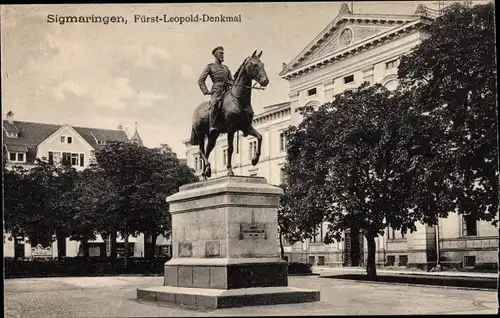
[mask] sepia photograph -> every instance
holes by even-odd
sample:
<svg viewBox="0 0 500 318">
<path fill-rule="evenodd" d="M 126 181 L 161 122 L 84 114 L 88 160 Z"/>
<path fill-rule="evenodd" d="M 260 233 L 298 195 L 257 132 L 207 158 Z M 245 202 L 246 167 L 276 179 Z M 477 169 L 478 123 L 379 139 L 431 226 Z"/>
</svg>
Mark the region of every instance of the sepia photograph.
<svg viewBox="0 0 500 318">
<path fill-rule="evenodd" d="M 492 315 L 499 312 L 499 141 L 497 87 L 496 10 L 494 1 L 334 1 L 304 2 L 1 4 L 1 68 L 4 316 L 8 318 L 53 317 L 133 317 L 415 315 Z"/>
</svg>

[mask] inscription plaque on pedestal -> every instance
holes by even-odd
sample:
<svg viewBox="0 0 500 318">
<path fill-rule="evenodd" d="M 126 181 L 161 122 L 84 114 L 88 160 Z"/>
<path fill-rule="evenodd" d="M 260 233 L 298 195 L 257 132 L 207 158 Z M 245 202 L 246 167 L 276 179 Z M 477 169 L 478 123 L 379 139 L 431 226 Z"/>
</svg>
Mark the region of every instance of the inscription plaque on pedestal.
<svg viewBox="0 0 500 318">
<path fill-rule="evenodd" d="M 267 240 L 267 236 L 266 225 L 265 223 L 253 222 L 249 222 L 251 223 L 240 223 L 240 240 L 249 239 L 258 239 Z"/>
</svg>

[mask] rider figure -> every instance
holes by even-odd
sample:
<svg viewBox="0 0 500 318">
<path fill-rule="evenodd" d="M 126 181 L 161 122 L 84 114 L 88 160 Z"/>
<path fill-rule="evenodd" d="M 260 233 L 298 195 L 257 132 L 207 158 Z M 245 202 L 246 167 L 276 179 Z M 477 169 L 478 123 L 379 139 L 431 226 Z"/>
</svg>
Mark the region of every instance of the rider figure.
<svg viewBox="0 0 500 318">
<path fill-rule="evenodd" d="M 215 58 L 214 62 L 207 65 L 200 76 L 198 83 L 199 86 L 204 95 L 211 95 L 209 119 L 210 124 L 209 133 L 211 133 L 216 130 L 215 122 L 216 116 L 221 106 L 223 97 L 233 82 L 233 79 L 229 68 L 221 63 L 224 61 L 224 50 L 222 46 L 219 46 L 212 50 L 212 54 Z M 207 88 L 205 82 L 209 75 L 213 84 L 210 92 Z"/>
</svg>

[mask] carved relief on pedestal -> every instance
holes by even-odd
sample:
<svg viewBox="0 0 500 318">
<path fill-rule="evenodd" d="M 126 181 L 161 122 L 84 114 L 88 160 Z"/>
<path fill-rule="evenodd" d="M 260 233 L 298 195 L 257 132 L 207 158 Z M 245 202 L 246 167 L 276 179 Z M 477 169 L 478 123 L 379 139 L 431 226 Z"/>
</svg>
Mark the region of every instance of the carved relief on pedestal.
<svg viewBox="0 0 500 318">
<path fill-rule="evenodd" d="M 213 257 L 220 256 L 220 242 L 218 241 L 211 241 L 205 243 L 205 256 L 208 257 Z"/>
<path fill-rule="evenodd" d="M 179 257 L 192 257 L 192 243 L 190 242 L 185 242 L 183 243 L 179 243 L 179 247 L 178 245 L 179 251 Z"/>
</svg>

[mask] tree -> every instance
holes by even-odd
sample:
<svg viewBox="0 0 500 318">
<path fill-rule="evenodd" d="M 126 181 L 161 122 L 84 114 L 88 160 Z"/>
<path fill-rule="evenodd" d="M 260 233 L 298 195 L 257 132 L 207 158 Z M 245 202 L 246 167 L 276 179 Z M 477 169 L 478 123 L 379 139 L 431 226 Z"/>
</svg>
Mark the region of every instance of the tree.
<svg viewBox="0 0 500 318">
<path fill-rule="evenodd" d="M 71 240 L 80 241 L 84 257 L 89 257 L 88 241 L 96 239 L 97 230 L 101 213 L 98 213 L 102 200 L 109 192 L 109 188 L 102 187 L 106 184 L 104 180 L 98 178 L 95 172 L 90 169 L 87 169 L 78 173 L 78 178 L 72 190 L 65 193 L 61 199 L 63 204 L 71 216 L 69 222 L 70 227 L 68 233 Z"/>
<path fill-rule="evenodd" d="M 375 257 L 375 238 L 384 233 L 388 226 L 405 232 L 416 230 L 415 222 L 435 223 L 440 212 L 433 208 L 441 196 L 430 195 L 424 190 L 431 186 L 426 179 L 420 178 L 433 163 L 432 154 L 440 150 L 431 148 L 436 144 L 428 144 L 426 140 L 435 138 L 432 120 L 428 121 L 426 116 L 412 110 L 412 96 L 408 94 L 392 93 L 377 83 L 371 87 L 364 85 L 356 90 L 337 95 L 333 101 L 323 105 L 316 111 L 310 107 L 302 109 L 303 121 L 297 128 L 293 127 L 288 132 L 289 141 L 285 168 L 288 184 L 288 195 L 293 198 L 286 203 L 288 211 L 297 233 L 301 233 L 302 239 L 312 238 L 321 222 L 328 222 L 328 229 L 324 239 L 325 243 L 342 240 L 342 232 L 349 231 L 363 234 L 368 244 L 367 272 L 368 276 L 376 276 Z M 447 188 L 436 188 L 434 193 L 447 192 Z"/>
<path fill-rule="evenodd" d="M 6 229 L 15 237 L 19 236 L 28 237 L 32 245 L 40 244 L 46 246 L 52 242 L 54 235 L 58 242 L 58 259 L 66 254 L 65 241 L 70 228 L 71 212 L 67 208 L 63 198 L 67 192 L 71 191 L 77 178 L 75 169 L 67 165 L 53 165 L 37 159 L 35 166 L 29 170 L 19 167 L 13 167 L 11 171 L 4 168 L 4 175 L 6 179 L 5 200 Z"/>
<path fill-rule="evenodd" d="M 144 233 L 146 237 L 151 237 L 152 250 L 154 254 L 154 245 L 159 234 L 165 234 L 171 230 L 171 224 L 166 197 L 176 192 L 182 184 L 193 182 L 198 180 L 190 169 L 180 164 L 178 159 L 170 152 L 163 152 L 159 149 L 151 149 L 128 143 L 118 142 L 113 142 L 95 153 L 95 160 L 92 164 L 93 169 L 109 183 L 106 196 L 98 211 L 102 212 L 100 220 L 101 224 L 100 229 L 119 232 L 127 244 L 128 236 Z M 125 252 L 125 264 L 127 264 L 128 252 L 126 247 Z M 148 247 L 146 251 L 152 251 Z"/>
<path fill-rule="evenodd" d="M 285 259 L 283 242 L 285 239 L 288 243 L 293 245 L 295 242 L 300 241 L 300 234 L 294 231 L 297 228 L 294 224 L 291 215 L 290 207 L 293 203 L 290 196 L 286 183 L 280 185 L 283 191 L 283 194 L 280 198 L 278 209 L 278 229 L 279 233 L 280 255 L 281 259 Z"/>
<path fill-rule="evenodd" d="M 428 27 L 428 37 L 409 54 L 403 58 L 399 66 L 398 73 L 402 87 L 405 91 L 412 92 L 416 96 L 414 106 L 417 111 L 425 113 L 436 122 L 441 138 L 434 141 L 442 144 L 442 150 L 435 166 L 443 176 L 434 182 L 447 185 L 451 190 L 447 199 L 442 201 L 448 205 L 440 208 L 455 211 L 461 214 L 469 214 L 480 220 L 497 222 L 498 200 L 498 131 L 496 72 L 495 13 L 494 3 L 473 6 L 460 4 L 454 4 L 447 7 L 444 14 Z"/>
<path fill-rule="evenodd" d="M 29 171 L 20 166 L 7 169 L 4 156 L 3 174 L 4 180 L 3 184 L 4 202 L 3 208 L 4 214 L 4 221 L 5 231 L 9 233 L 17 245 L 17 238 L 32 236 L 31 233 L 36 233 L 35 223 L 33 221 L 35 218 L 36 208 L 28 198 L 33 188 L 28 175 Z M 48 245 L 51 240 L 51 234 L 45 241 Z M 15 255 L 16 258 L 21 255 Z"/>
</svg>

